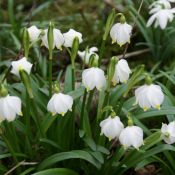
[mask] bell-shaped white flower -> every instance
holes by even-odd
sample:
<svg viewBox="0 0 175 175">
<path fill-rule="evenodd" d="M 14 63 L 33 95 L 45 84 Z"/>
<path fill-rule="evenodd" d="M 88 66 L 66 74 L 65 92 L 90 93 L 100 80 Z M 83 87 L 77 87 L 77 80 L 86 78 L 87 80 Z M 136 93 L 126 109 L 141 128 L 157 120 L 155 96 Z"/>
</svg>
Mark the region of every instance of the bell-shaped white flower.
<svg viewBox="0 0 175 175">
<path fill-rule="evenodd" d="M 47 110 L 50 112 L 54 115 L 57 114 L 61 114 L 63 116 L 69 111 L 67 110 L 71 111 L 72 109 L 73 102 L 73 98 L 69 95 L 66 95 L 62 93 L 55 93 L 51 98 L 49 102 L 48 101 Z"/>
<path fill-rule="evenodd" d="M 62 46 L 64 42 L 64 39 L 63 35 L 60 30 L 54 28 L 53 31 L 53 50 L 56 46 L 56 48 L 62 50 Z M 47 37 L 48 33 L 48 29 L 44 30 L 44 35 L 41 37 L 42 41 L 42 45 L 43 45 L 47 48 L 49 48 L 48 43 L 48 35 Z"/>
<path fill-rule="evenodd" d="M 82 60 L 85 64 L 89 64 L 89 61 L 91 60 L 89 60 L 91 56 L 91 55 L 95 54 L 97 59 L 100 57 L 95 53 L 96 51 L 97 53 L 98 49 L 97 47 L 91 47 L 90 49 L 83 51 L 78 51 L 78 54 Z"/>
<path fill-rule="evenodd" d="M 93 67 L 91 68 L 85 69 L 82 74 L 82 82 L 84 86 L 85 86 L 88 91 L 94 89 L 95 87 L 99 90 L 100 90 L 106 86 L 106 80 L 105 76 L 104 71 L 99 68 L 95 67 Z"/>
<path fill-rule="evenodd" d="M 79 43 L 82 43 L 83 39 L 82 41 L 82 34 L 81 33 L 76 31 L 72 29 L 69 29 L 69 31 L 63 34 L 65 40 L 64 45 L 66 47 L 72 47 L 74 39 L 76 38 L 74 37 L 78 37 L 79 41 Z"/>
<path fill-rule="evenodd" d="M 8 95 L 4 97 L 0 97 L 0 122 L 2 122 L 4 120 L 12 121 L 15 120 L 17 114 L 18 115 L 22 115 L 21 108 L 21 102 L 20 98 L 19 98 L 15 96 L 12 96 Z"/>
<path fill-rule="evenodd" d="M 162 124 L 161 133 L 162 133 L 161 136 L 164 141 L 168 144 L 172 144 L 175 143 L 175 121 L 172 121 L 174 122 L 170 122 L 167 126 L 167 124 Z"/>
<path fill-rule="evenodd" d="M 111 30 L 110 31 L 110 35 L 112 39 L 112 43 L 115 43 L 116 42 L 121 46 L 127 43 L 130 43 L 130 39 L 132 30 L 132 26 L 126 23 L 126 22 L 124 23 L 118 23 L 112 26 Z"/>
<path fill-rule="evenodd" d="M 136 126 L 128 126 L 122 130 L 120 135 L 119 138 L 120 143 L 126 148 L 133 146 L 134 148 L 138 149 L 140 149 L 138 148 L 144 144 L 143 139 L 143 131 L 140 127 Z"/>
<path fill-rule="evenodd" d="M 174 17 L 175 10 L 173 9 L 162 9 L 158 11 L 152 15 L 149 19 L 147 23 L 147 27 L 151 26 L 151 25 L 155 22 L 154 26 L 155 28 L 159 26 L 160 26 L 161 29 L 165 29 L 168 23 L 168 22 L 172 22 L 172 21 Z"/>
<path fill-rule="evenodd" d="M 101 135 L 104 134 L 107 138 L 108 136 L 109 140 L 116 138 L 118 138 L 120 134 L 124 127 L 123 123 L 121 122 L 119 117 L 117 116 L 113 117 L 109 116 L 108 118 L 100 122 L 101 131 Z"/>
<path fill-rule="evenodd" d="M 32 42 L 36 41 L 39 37 L 40 33 L 41 35 L 41 30 L 37 28 L 37 27 L 33 25 L 34 26 L 32 26 L 27 29 L 29 34 L 30 41 Z"/>
<path fill-rule="evenodd" d="M 131 71 L 126 60 L 122 59 L 118 61 L 115 67 L 115 71 L 112 81 L 114 85 L 120 82 L 122 83 L 126 83 L 128 81 L 129 77 L 129 76 L 131 73 Z"/>
<path fill-rule="evenodd" d="M 28 62 L 26 57 L 25 57 L 21 58 L 21 59 L 16 61 L 12 61 L 11 65 L 12 67 L 11 73 L 13 73 L 15 75 L 20 76 L 19 72 L 20 70 L 24 70 L 29 74 L 30 74 L 32 66 L 33 65 L 29 62 Z"/>
<path fill-rule="evenodd" d="M 155 84 L 146 85 L 146 84 L 142 86 L 135 90 L 136 104 L 140 104 L 138 105 L 145 111 L 152 107 L 155 108 L 160 109 L 160 107 L 164 100 L 164 95 L 160 86 L 158 85 L 153 85 Z"/>
</svg>

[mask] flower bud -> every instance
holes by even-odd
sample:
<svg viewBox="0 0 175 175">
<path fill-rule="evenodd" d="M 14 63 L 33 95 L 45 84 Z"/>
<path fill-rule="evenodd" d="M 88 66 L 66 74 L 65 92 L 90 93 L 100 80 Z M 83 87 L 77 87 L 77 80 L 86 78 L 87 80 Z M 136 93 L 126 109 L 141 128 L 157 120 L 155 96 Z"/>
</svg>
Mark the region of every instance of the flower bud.
<svg viewBox="0 0 175 175">
<path fill-rule="evenodd" d="M 73 41 L 73 43 L 71 53 L 71 58 L 72 62 L 76 62 L 75 61 L 78 51 L 79 45 L 79 41 L 78 37 L 75 37 Z"/>
<path fill-rule="evenodd" d="M 99 58 L 97 54 L 92 54 L 90 57 L 89 62 L 89 66 L 92 67 L 98 67 L 98 58 Z"/>
<path fill-rule="evenodd" d="M 0 97 L 6 97 L 8 95 L 8 91 L 3 84 L 2 86 L 1 84 L 0 89 Z"/>
<path fill-rule="evenodd" d="M 118 13 L 117 16 L 121 16 L 119 18 L 120 23 L 123 24 L 126 22 L 126 18 L 125 17 L 122 13 Z"/>
<path fill-rule="evenodd" d="M 55 93 L 59 93 L 60 91 L 60 85 L 58 81 L 55 81 L 53 85 L 53 90 Z"/>
<path fill-rule="evenodd" d="M 19 71 L 21 79 L 24 85 L 25 86 L 30 98 L 32 99 L 33 98 L 33 94 L 30 82 L 30 78 L 28 74 L 25 70 L 21 70 Z"/>
<path fill-rule="evenodd" d="M 131 117 L 129 115 L 128 120 L 128 126 L 133 126 L 133 121 Z"/>
<path fill-rule="evenodd" d="M 25 57 L 28 57 L 30 43 L 29 34 L 27 28 L 24 28 L 23 33 L 23 41 L 24 53 Z"/>
<path fill-rule="evenodd" d="M 53 24 L 54 23 L 50 22 L 47 35 L 48 42 L 49 54 L 50 52 L 49 56 L 50 54 L 49 59 L 52 59 L 51 53 L 52 53 L 54 39 L 53 32 Z"/>
<path fill-rule="evenodd" d="M 151 85 L 152 84 L 152 80 L 150 76 L 147 74 L 146 74 L 145 78 L 145 82 L 147 85 Z"/>
<path fill-rule="evenodd" d="M 97 53 L 95 52 L 98 52 L 98 48 L 97 47 L 93 47 L 89 48 L 87 46 L 86 50 L 82 51 L 78 51 L 78 54 L 79 56 L 86 65 L 89 65 L 89 63 L 91 55 L 95 54 L 97 59 L 99 59 L 99 57 Z"/>
<path fill-rule="evenodd" d="M 118 62 L 118 58 L 115 56 L 111 58 L 108 68 L 107 72 L 108 80 L 111 81 L 113 77 L 114 76 L 116 63 Z"/>
<path fill-rule="evenodd" d="M 105 28 L 105 32 L 103 36 L 103 40 L 106 40 L 110 30 L 114 22 L 116 14 L 115 13 L 115 9 L 112 9 L 112 10 L 107 19 L 106 25 Z"/>
</svg>

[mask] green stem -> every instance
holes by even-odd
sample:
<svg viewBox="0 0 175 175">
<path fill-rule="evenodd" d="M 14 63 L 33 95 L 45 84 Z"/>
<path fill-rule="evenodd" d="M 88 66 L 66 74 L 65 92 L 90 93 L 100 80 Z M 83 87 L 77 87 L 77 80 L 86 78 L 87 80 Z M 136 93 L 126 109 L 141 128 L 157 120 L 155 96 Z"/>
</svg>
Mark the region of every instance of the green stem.
<svg viewBox="0 0 175 175">
<path fill-rule="evenodd" d="M 72 62 L 72 90 L 75 90 L 75 70 L 76 72 L 75 68 L 75 64 L 76 63 Z"/>
<path fill-rule="evenodd" d="M 30 108 L 31 102 L 28 94 L 26 90 L 26 109 L 25 113 L 26 111 L 25 117 L 26 131 L 26 148 L 29 153 L 29 154 L 31 158 L 33 154 L 32 153 L 32 148 L 30 142 L 31 137 L 32 139 L 31 135 L 31 131 L 30 124 L 31 126 L 30 119 Z"/>
<path fill-rule="evenodd" d="M 15 123 L 11 122 L 7 124 L 9 125 L 9 131 L 11 128 L 13 139 L 14 137 L 14 143 L 16 147 L 16 151 L 19 152 L 20 152 L 20 149 L 17 135 L 14 125 L 14 124 Z"/>
<path fill-rule="evenodd" d="M 42 131 L 41 120 L 39 117 L 39 114 L 37 110 L 36 105 L 33 99 L 31 99 L 31 103 L 33 114 L 34 115 L 36 124 L 40 133 L 40 136 L 43 138 L 47 137 L 46 136 L 43 130 Z"/>
<path fill-rule="evenodd" d="M 119 106 L 117 110 L 117 113 L 119 116 L 122 109 L 122 107 L 124 103 L 125 99 L 123 96 L 120 101 Z"/>
<path fill-rule="evenodd" d="M 9 137 L 9 139 L 11 142 L 12 144 L 13 142 L 12 147 L 13 149 L 17 151 L 15 152 L 20 152 L 19 144 L 17 143 L 19 143 L 17 137 L 16 132 L 14 126 L 12 122 L 4 122 L 4 125 L 6 129 L 7 137 Z"/>
<path fill-rule="evenodd" d="M 85 88 L 84 92 L 83 101 L 81 111 L 80 124 L 80 128 L 83 129 L 83 124 L 84 116 L 84 112 L 86 101 L 87 95 L 87 91 Z"/>
<path fill-rule="evenodd" d="M 109 102 L 110 88 L 110 82 L 108 81 L 106 92 L 103 103 L 101 110 L 102 109 L 106 106 L 107 106 Z M 100 129 L 101 128 L 97 127 L 95 133 L 96 131 L 96 137 L 98 141 L 99 144 L 104 145 L 105 141 L 105 138 L 103 137 L 99 137 L 100 135 Z M 106 112 L 102 114 L 100 109 L 99 111 L 98 109 L 96 121 L 96 126 L 99 126 L 99 122 L 101 119 L 102 117 L 102 120 L 107 113 Z"/>
<path fill-rule="evenodd" d="M 101 44 L 99 58 L 99 67 L 100 67 L 102 60 L 103 54 L 104 56 L 105 46 L 106 40 L 103 39 Z"/>
<path fill-rule="evenodd" d="M 90 91 L 90 92 L 87 104 L 87 111 L 89 112 L 92 102 L 94 93 L 95 90 L 94 90 Z"/>
<path fill-rule="evenodd" d="M 110 92 L 110 80 L 108 79 L 106 92 L 105 99 L 104 98 L 103 109 L 107 104 L 108 106 Z"/>
<path fill-rule="evenodd" d="M 2 134 L 1 136 L 6 144 L 6 146 L 7 146 L 9 151 L 11 154 L 13 158 L 15 163 L 18 163 L 18 159 L 17 158 L 14 150 L 13 149 L 13 148 L 6 137 Z"/>
<path fill-rule="evenodd" d="M 52 60 L 53 59 L 49 58 L 49 97 L 53 96 L 52 95 Z"/>
</svg>

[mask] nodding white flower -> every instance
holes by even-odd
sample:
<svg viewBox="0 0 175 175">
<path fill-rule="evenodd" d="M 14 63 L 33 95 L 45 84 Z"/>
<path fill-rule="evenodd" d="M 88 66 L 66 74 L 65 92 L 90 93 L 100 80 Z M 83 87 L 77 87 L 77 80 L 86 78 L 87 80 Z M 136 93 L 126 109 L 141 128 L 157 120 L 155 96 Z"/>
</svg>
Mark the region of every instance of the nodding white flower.
<svg viewBox="0 0 175 175">
<path fill-rule="evenodd" d="M 78 37 L 79 41 L 79 43 L 82 43 L 83 39 L 82 41 L 82 34 L 81 33 L 76 31 L 72 29 L 69 29 L 69 31 L 65 33 L 63 33 L 64 39 L 65 39 L 64 46 L 67 47 L 72 47 L 74 39 L 76 38 L 74 37 Z"/>
<path fill-rule="evenodd" d="M 121 46 L 127 43 L 130 43 L 130 39 L 132 30 L 132 26 L 126 23 L 126 22 L 124 23 L 118 23 L 112 26 L 111 30 L 110 31 L 110 35 L 112 39 L 112 43 L 115 43 L 116 42 Z"/>
<path fill-rule="evenodd" d="M 4 97 L 0 97 L 0 122 L 2 122 L 4 120 L 12 121 L 15 120 L 17 114 L 18 115 L 22 115 L 21 108 L 21 102 L 20 98 L 19 98 L 15 96 L 12 96 L 8 95 Z"/>
<path fill-rule="evenodd" d="M 120 82 L 122 83 L 126 83 L 128 81 L 129 77 L 129 76 L 131 73 L 131 71 L 126 60 L 122 59 L 118 61 L 115 67 L 115 71 L 112 81 L 114 85 Z"/>
<path fill-rule="evenodd" d="M 97 47 L 91 47 L 90 49 L 83 51 L 78 51 L 78 54 L 80 57 L 85 63 L 85 64 L 89 64 L 89 61 L 91 60 L 89 60 L 91 56 L 91 55 L 95 54 L 98 60 L 99 56 L 95 53 L 96 51 L 97 53 L 98 49 Z"/>
<path fill-rule="evenodd" d="M 172 121 L 174 122 L 170 122 L 167 126 L 167 124 L 162 124 L 161 133 L 162 133 L 161 136 L 164 141 L 168 144 L 172 144 L 175 143 L 175 121 Z"/>
<path fill-rule="evenodd" d="M 57 114 L 61 114 L 63 116 L 69 111 L 67 110 L 72 111 L 73 99 L 70 95 L 66 95 L 62 93 L 55 93 L 51 98 L 49 102 L 48 101 L 47 110 L 50 112 L 54 115 Z"/>
<path fill-rule="evenodd" d="M 159 26 L 160 26 L 161 29 L 165 29 L 168 23 L 168 22 L 172 22 L 172 21 L 174 17 L 175 10 L 173 9 L 162 9 L 158 11 L 152 15 L 149 19 L 147 23 L 147 27 L 151 26 L 151 25 L 155 22 L 154 26 L 155 28 Z"/>
<path fill-rule="evenodd" d="M 64 42 L 64 38 L 63 35 L 60 30 L 56 29 L 53 29 L 53 50 L 56 46 L 56 48 L 62 50 L 62 46 Z M 44 35 L 41 37 L 42 41 L 42 45 L 43 45 L 47 48 L 49 48 L 48 43 L 48 35 L 47 37 L 48 33 L 48 29 L 45 29 L 44 31 Z"/>
<path fill-rule="evenodd" d="M 30 41 L 32 42 L 36 41 L 39 37 L 40 33 L 41 35 L 41 30 L 39 30 L 36 26 L 32 26 L 27 29 L 29 34 Z"/>
<path fill-rule="evenodd" d="M 160 109 L 160 107 L 164 100 L 164 95 L 160 86 L 158 85 L 153 84 L 147 85 L 146 84 L 140 87 L 135 90 L 136 101 L 136 105 L 138 103 L 141 108 L 145 111 L 152 107 L 155 108 Z"/>
<path fill-rule="evenodd" d="M 134 148 L 139 149 L 139 147 L 143 145 L 144 144 L 143 141 L 143 131 L 140 127 L 136 126 L 128 126 L 122 130 L 120 135 L 119 138 L 120 143 L 126 148 L 133 146 Z"/>
<path fill-rule="evenodd" d="M 30 74 L 32 66 L 33 65 L 29 62 L 28 62 L 26 57 L 25 57 L 21 58 L 21 59 L 16 61 L 12 61 L 11 65 L 12 67 L 11 73 L 13 73 L 15 75 L 20 76 L 19 72 L 20 70 L 24 70 L 29 74 Z"/>
<path fill-rule="evenodd" d="M 99 90 L 100 90 L 106 86 L 106 79 L 104 73 L 104 71 L 99 68 L 95 67 L 93 67 L 91 68 L 85 69 L 82 74 L 82 82 L 84 86 L 85 86 L 88 91 L 94 89 L 95 87 Z"/>
<path fill-rule="evenodd" d="M 148 7 L 152 10 L 149 11 L 149 14 L 152 14 L 157 12 L 162 9 L 171 9 L 171 5 L 169 1 L 165 0 L 158 0 L 154 2 Z"/>
<path fill-rule="evenodd" d="M 100 122 L 101 131 L 101 135 L 104 134 L 107 138 L 108 136 L 109 140 L 116 138 L 118 138 L 120 134 L 124 127 L 123 123 L 121 122 L 119 117 L 117 116 L 113 117 L 109 116 L 108 118 Z"/>
</svg>

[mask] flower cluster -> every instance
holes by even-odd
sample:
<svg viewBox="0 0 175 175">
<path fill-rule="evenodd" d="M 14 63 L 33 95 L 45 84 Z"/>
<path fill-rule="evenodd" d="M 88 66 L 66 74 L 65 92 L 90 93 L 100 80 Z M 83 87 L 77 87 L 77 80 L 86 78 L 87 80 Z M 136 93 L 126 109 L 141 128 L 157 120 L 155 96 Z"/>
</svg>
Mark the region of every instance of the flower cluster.
<svg viewBox="0 0 175 175">
<path fill-rule="evenodd" d="M 150 5 L 149 9 L 150 8 L 149 14 L 153 15 L 149 18 L 149 19 L 147 23 L 147 25 L 148 27 L 152 25 L 154 22 L 154 26 L 155 28 L 159 26 L 160 26 L 161 29 L 165 29 L 168 23 L 168 22 L 172 22 L 172 21 L 174 17 L 175 9 L 173 8 L 171 8 L 171 6 L 170 2 L 175 2 L 175 1 L 165 0 L 158 0 L 154 2 Z"/>
<path fill-rule="evenodd" d="M 79 43 L 81 43 L 83 41 L 81 33 L 76 31 L 72 29 L 69 29 L 69 31 L 65 33 L 62 34 L 60 30 L 54 28 L 53 31 L 53 50 L 56 46 L 56 48 L 61 50 L 62 48 L 62 46 L 69 47 L 71 48 L 72 47 L 74 38 L 77 37 L 79 39 Z M 49 48 L 48 43 L 48 29 L 43 30 L 39 29 L 35 26 L 32 26 L 28 28 L 29 37 L 31 42 L 34 42 L 39 40 L 40 38 L 41 40 L 43 45 L 47 48 Z"/>
<path fill-rule="evenodd" d="M 101 69 L 99 63 L 100 57 L 97 53 L 99 48 L 94 47 L 88 48 L 83 51 L 78 50 L 78 44 L 83 42 L 82 34 L 72 29 L 67 32 L 62 34 L 59 29 L 54 28 L 53 27 L 50 34 L 50 28 L 43 30 L 39 29 L 35 26 L 31 26 L 27 30 L 30 42 L 34 43 L 40 40 L 45 47 L 49 50 L 49 57 L 50 55 L 50 50 L 56 48 L 61 50 L 62 46 L 73 49 L 70 52 L 72 67 L 72 75 L 75 76 L 75 65 L 74 63 L 77 53 L 79 56 L 88 67 L 82 71 L 82 84 L 87 92 L 95 89 L 100 90 L 106 90 L 108 92 L 112 84 L 115 86 L 120 83 L 127 83 L 132 72 L 126 60 L 112 57 L 111 61 L 107 70 L 107 74 Z M 128 126 L 124 128 L 124 124 L 120 120 L 119 116 L 113 111 L 109 117 L 100 122 L 101 134 L 103 134 L 110 139 L 119 139 L 120 143 L 126 148 L 133 146 L 134 148 L 139 149 L 143 144 L 143 132 L 142 128 L 133 125 L 131 118 L 128 119 Z M 135 96 L 136 102 L 145 112 L 150 108 L 157 108 L 159 111 L 164 100 L 164 94 L 160 86 L 152 83 L 151 79 L 147 74 L 145 84 L 139 87 L 135 91 Z M 59 114 L 63 116 L 69 111 L 71 112 L 74 104 L 73 97 L 67 94 L 61 93 L 58 87 L 53 92 L 52 87 L 52 78 L 49 83 L 51 90 L 49 95 L 50 99 L 47 105 L 47 110 L 53 115 Z M 0 106 L 3 106 L 0 110 L 0 121 L 6 120 L 13 121 L 17 115 L 21 115 L 21 101 L 18 97 L 10 96 L 4 87 L 0 87 Z M 158 0 L 151 5 L 150 14 L 153 14 L 149 20 L 147 25 L 149 26 L 156 20 L 155 24 L 156 28 L 159 24 L 162 29 L 166 27 L 168 20 L 172 21 L 174 14 L 174 9 L 171 9 L 171 5 L 169 1 L 163 0 Z M 112 43 L 116 42 L 121 46 L 130 42 L 132 27 L 131 25 L 127 24 L 124 15 L 120 14 L 120 22 L 115 24 L 110 28 L 109 33 L 112 39 Z M 27 56 L 16 61 L 12 61 L 11 66 L 11 73 L 19 77 L 23 82 L 24 77 L 30 75 L 33 64 L 29 62 Z M 166 143 L 171 144 L 175 142 L 175 137 L 174 133 L 175 129 L 175 122 L 171 122 L 169 125 L 163 124 L 161 130 L 162 138 Z M 72 77 L 73 83 L 75 83 L 74 77 Z M 26 90 L 31 88 L 26 86 Z M 74 84 L 72 90 L 75 90 Z M 24 84 L 28 84 L 25 80 Z"/>
<path fill-rule="evenodd" d="M 104 134 L 107 138 L 108 136 L 109 140 L 114 139 L 119 139 L 120 143 L 126 148 L 133 146 L 134 148 L 139 149 L 140 146 L 143 145 L 143 131 L 140 127 L 136 126 L 130 125 L 125 128 L 124 127 L 123 123 L 121 122 L 119 117 L 117 116 L 109 116 L 108 118 L 102 121 L 101 121 L 100 125 L 101 129 L 101 134 Z"/>
</svg>

